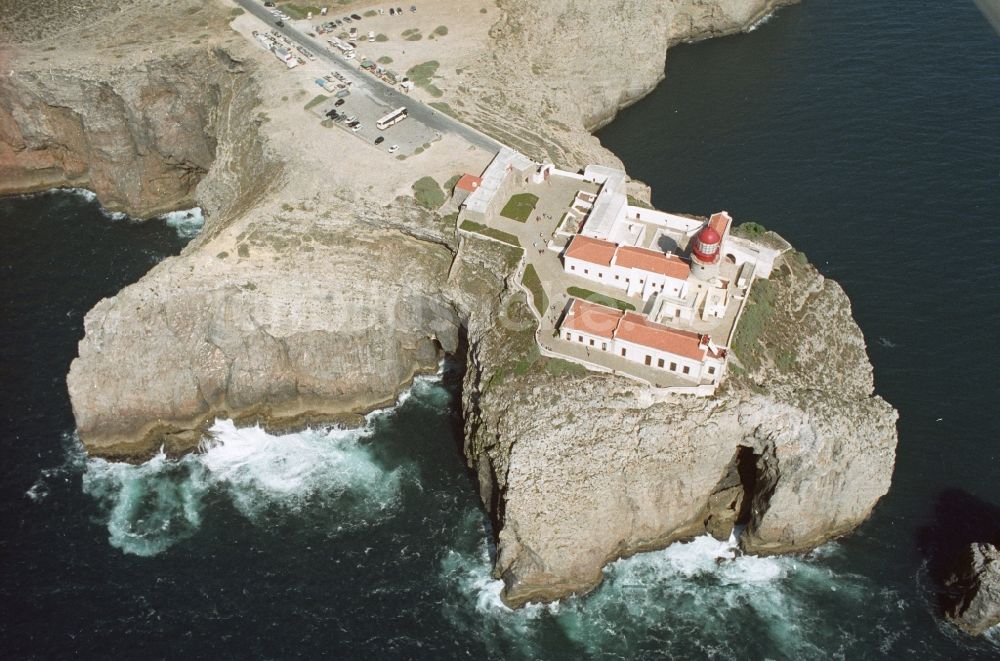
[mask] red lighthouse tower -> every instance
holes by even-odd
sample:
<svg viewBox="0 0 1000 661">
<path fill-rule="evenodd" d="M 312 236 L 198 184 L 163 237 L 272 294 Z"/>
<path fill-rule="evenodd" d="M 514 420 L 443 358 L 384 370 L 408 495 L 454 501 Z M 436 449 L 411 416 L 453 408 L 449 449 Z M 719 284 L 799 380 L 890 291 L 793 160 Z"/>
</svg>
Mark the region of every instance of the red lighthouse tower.
<svg viewBox="0 0 1000 661">
<path fill-rule="evenodd" d="M 721 256 L 722 236 L 710 225 L 706 225 L 695 237 L 692 242 L 692 265 L 691 272 L 697 277 L 704 280 L 708 280 L 717 274 Z"/>
</svg>

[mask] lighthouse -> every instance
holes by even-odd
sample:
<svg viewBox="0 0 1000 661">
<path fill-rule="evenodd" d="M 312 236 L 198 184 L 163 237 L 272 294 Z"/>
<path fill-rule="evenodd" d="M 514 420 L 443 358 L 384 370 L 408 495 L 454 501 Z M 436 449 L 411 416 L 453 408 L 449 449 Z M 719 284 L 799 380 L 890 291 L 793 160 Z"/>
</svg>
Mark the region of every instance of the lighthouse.
<svg viewBox="0 0 1000 661">
<path fill-rule="evenodd" d="M 692 239 L 691 262 L 691 274 L 700 279 L 707 281 L 716 276 L 718 272 L 721 255 L 722 236 L 711 225 L 707 225 Z"/>
</svg>

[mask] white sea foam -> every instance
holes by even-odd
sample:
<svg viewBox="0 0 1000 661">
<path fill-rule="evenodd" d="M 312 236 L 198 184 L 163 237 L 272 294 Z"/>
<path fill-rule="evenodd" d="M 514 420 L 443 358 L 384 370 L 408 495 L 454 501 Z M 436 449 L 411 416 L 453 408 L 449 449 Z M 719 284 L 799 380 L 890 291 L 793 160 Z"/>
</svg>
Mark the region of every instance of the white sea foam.
<svg viewBox="0 0 1000 661">
<path fill-rule="evenodd" d="M 160 217 L 168 226 L 176 230 L 179 237 L 189 239 L 195 237 L 202 229 L 204 225 L 204 216 L 200 207 L 195 207 L 191 209 L 174 211 L 164 214 Z"/>
<path fill-rule="evenodd" d="M 274 515 L 283 517 L 291 513 L 301 513 L 313 505 L 326 512 L 334 512 L 336 520 L 330 524 L 341 532 L 377 523 L 397 508 L 403 469 L 387 470 L 377 462 L 369 444 L 363 442 L 370 430 L 310 430 L 286 435 L 271 435 L 259 427 L 239 428 L 229 420 L 216 421 L 201 451 L 173 461 L 160 454 L 139 466 L 96 459 L 88 459 L 83 476 L 83 490 L 106 505 L 109 543 L 127 553 L 143 556 L 155 555 L 194 534 L 201 525 L 208 492 L 223 494 L 249 520 L 262 522 Z"/>
<path fill-rule="evenodd" d="M 690 645 L 701 646 L 700 655 L 729 657 L 745 655 L 737 631 L 751 625 L 767 643 L 769 653 L 776 656 L 819 656 L 832 641 L 821 637 L 837 633 L 826 623 L 842 609 L 858 608 L 871 594 L 863 578 L 851 575 L 836 575 L 816 560 L 799 557 L 759 557 L 739 554 L 733 545 L 704 536 L 687 543 L 677 543 L 662 551 L 640 554 L 608 565 L 603 583 L 594 593 L 545 606 L 535 605 L 513 612 L 499 600 L 502 583 L 490 577 L 490 562 L 485 546 L 474 552 L 451 551 L 442 561 L 442 579 L 456 594 L 457 607 L 446 606 L 448 616 L 457 628 L 502 639 L 502 644 L 530 648 L 554 626 L 588 656 L 597 655 L 627 658 L 637 656 L 636 640 L 663 640 L 662 653 L 665 657 L 690 653 Z M 818 600 L 832 605 L 826 613 L 813 607 Z"/>
<path fill-rule="evenodd" d="M 756 30 L 770 21 L 773 17 L 775 13 L 773 11 L 766 14 L 746 28 L 746 33 L 752 32 Z"/>
</svg>

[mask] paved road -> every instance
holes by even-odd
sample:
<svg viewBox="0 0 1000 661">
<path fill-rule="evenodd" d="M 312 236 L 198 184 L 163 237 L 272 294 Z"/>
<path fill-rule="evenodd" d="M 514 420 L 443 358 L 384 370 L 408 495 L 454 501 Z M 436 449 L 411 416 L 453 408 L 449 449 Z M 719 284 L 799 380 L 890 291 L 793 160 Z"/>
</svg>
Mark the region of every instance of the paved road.
<svg viewBox="0 0 1000 661">
<path fill-rule="evenodd" d="M 320 60 L 329 64 L 355 81 L 351 93 L 363 91 L 375 99 L 390 107 L 406 106 L 409 117 L 437 131 L 456 134 L 475 146 L 495 154 L 501 148 L 500 143 L 471 127 L 399 91 L 371 75 L 362 72 L 347 60 L 331 52 L 325 42 L 309 37 L 292 26 L 286 21 L 284 27 L 277 27 L 275 18 L 263 4 L 262 0 L 234 0 L 247 11 L 262 20 L 269 29 L 282 33 L 291 40 L 311 51 Z"/>
</svg>

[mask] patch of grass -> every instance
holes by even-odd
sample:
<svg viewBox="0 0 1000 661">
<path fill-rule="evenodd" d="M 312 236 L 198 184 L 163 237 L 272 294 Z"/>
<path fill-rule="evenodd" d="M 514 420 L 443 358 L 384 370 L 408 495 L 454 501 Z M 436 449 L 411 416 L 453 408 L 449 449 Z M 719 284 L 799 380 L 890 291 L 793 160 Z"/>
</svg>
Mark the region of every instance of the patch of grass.
<svg viewBox="0 0 1000 661">
<path fill-rule="evenodd" d="M 631 195 L 627 195 L 627 201 L 629 206 L 639 207 L 647 209 L 654 209 L 654 207 L 649 203 L 642 200 Z"/>
<path fill-rule="evenodd" d="M 375 36 L 375 41 L 378 42 L 387 42 L 389 38 L 388 37 L 388 36 L 383 33 L 380 33 Z M 391 61 L 391 58 L 388 59 Z"/>
<path fill-rule="evenodd" d="M 317 6 L 301 5 L 294 3 L 282 3 L 280 7 L 285 12 L 293 19 L 305 19 L 310 12 L 315 15 L 319 15 L 321 8 Z"/>
<path fill-rule="evenodd" d="M 775 290 L 773 283 L 768 280 L 756 280 L 751 289 L 750 297 L 740 318 L 733 341 L 733 349 L 741 361 L 750 369 L 755 369 L 760 366 L 762 358 L 767 351 L 760 341 L 766 322 L 774 314 Z M 794 364 L 794 356 L 790 360 Z M 779 368 L 781 362 L 786 362 L 779 360 Z"/>
<path fill-rule="evenodd" d="M 328 95 L 323 94 L 319 94 L 305 104 L 304 109 L 308 110 L 328 99 Z"/>
<path fill-rule="evenodd" d="M 487 13 L 487 9 L 485 8 L 481 8 L 480 11 L 481 14 L 485 14 Z"/>
<path fill-rule="evenodd" d="M 363 14 L 364 17 L 369 17 L 369 18 L 377 15 L 377 11 L 373 9 L 372 9 L 365 11 Z"/>
<path fill-rule="evenodd" d="M 290 204 L 286 203 L 282 203 L 281 207 L 283 211 L 289 212 L 294 210 L 294 206 Z"/>
<path fill-rule="evenodd" d="M 623 311 L 635 311 L 635 306 L 630 303 L 601 294 L 582 288 L 576 286 L 567 288 L 567 293 L 571 296 L 593 303 L 610 307 L 616 308 Z"/>
<path fill-rule="evenodd" d="M 460 229 L 490 237 L 512 246 L 520 248 L 520 244 L 516 236 L 466 219 L 460 226 Z"/>
<path fill-rule="evenodd" d="M 377 63 L 384 64 L 390 64 L 394 61 L 391 57 L 387 56 L 382 56 L 377 59 Z"/>
<path fill-rule="evenodd" d="M 241 8 L 237 7 L 236 8 L 232 8 L 229 13 L 230 16 L 234 18 L 244 14 L 245 12 L 246 11 Z"/>
<path fill-rule="evenodd" d="M 414 149 L 413 154 L 416 155 L 422 154 L 425 151 L 423 147 L 418 147 Z"/>
<path fill-rule="evenodd" d="M 767 231 L 765 227 L 755 222 L 746 222 L 739 225 L 735 228 L 734 232 L 745 238 L 752 239 L 758 238 L 766 233 Z"/>
<path fill-rule="evenodd" d="M 412 186 L 416 200 L 422 206 L 429 209 L 438 209 L 445 201 L 445 195 L 436 181 L 432 177 L 426 176 L 415 182 Z"/>
<path fill-rule="evenodd" d="M 525 269 L 522 279 L 522 284 L 531 292 L 534 306 L 540 315 L 544 315 L 548 305 L 548 300 L 543 289 L 538 275 L 533 265 L 528 264 Z"/>
<path fill-rule="evenodd" d="M 545 369 L 553 376 L 558 377 L 568 375 L 575 376 L 586 375 L 587 369 L 581 365 L 557 358 L 549 358 L 545 364 Z"/>
<path fill-rule="evenodd" d="M 441 25 L 433 30 L 432 34 L 439 36 L 444 36 L 448 34 L 448 30 L 447 26 Z"/>
<path fill-rule="evenodd" d="M 539 199 L 536 195 L 529 193 L 520 193 L 512 196 L 501 210 L 500 215 L 507 218 L 523 223 L 526 221 L 534 209 Z"/>
<path fill-rule="evenodd" d="M 455 186 L 460 179 L 462 175 L 460 174 L 456 174 L 447 180 L 444 186 L 445 193 L 449 194 L 454 191 Z"/>
<path fill-rule="evenodd" d="M 426 86 L 430 84 L 434 76 L 440 65 L 438 61 L 432 60 L 414 66 L 406 72 L 406 76 L 418 86 Z"/>
<path fill-rule="evenodd" d="M 420 41 L 423 37 L 420 32 L 415 32 L 405 37 L 405 41 Z"/>
<path fill-rule="evenodd" d="M 449 104 L 445 102 L 430 102 L 429 105 L 435 109 L 455 118 L 456 114 Z"/>
</svg>

